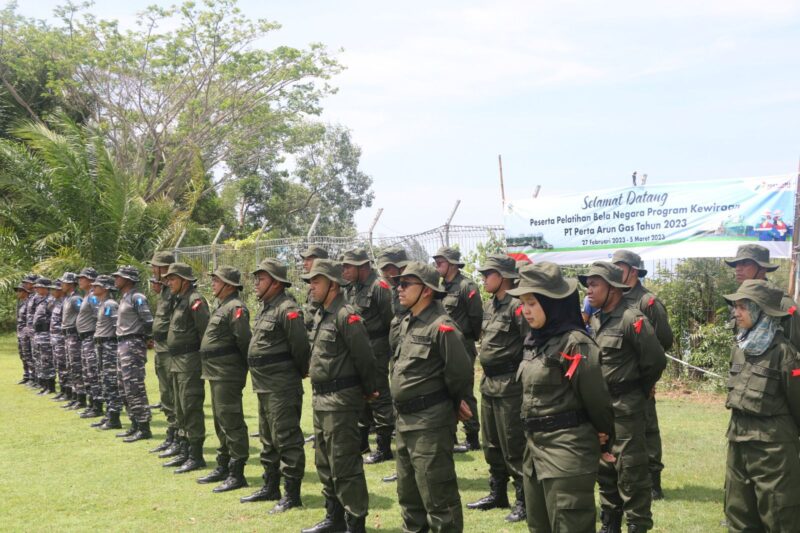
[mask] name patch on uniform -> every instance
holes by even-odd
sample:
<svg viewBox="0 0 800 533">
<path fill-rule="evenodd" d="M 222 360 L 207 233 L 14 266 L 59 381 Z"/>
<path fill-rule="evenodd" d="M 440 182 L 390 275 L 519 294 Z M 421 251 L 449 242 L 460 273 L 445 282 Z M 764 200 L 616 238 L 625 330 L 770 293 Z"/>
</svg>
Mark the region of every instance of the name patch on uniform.
<svg viewBox="0 0 800 533">
<path fill-rule="evenodd" d="M 412 335 L 411 338 L 413 344 L 419 344 L 430 345 L 432 341 L 430 336 Z"/>
</svg>

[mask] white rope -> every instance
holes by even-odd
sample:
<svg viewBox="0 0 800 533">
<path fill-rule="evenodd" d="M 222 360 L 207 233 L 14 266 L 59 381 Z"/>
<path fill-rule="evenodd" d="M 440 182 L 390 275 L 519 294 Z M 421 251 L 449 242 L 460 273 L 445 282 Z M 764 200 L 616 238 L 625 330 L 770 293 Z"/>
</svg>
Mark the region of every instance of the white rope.
<svg viewBox="0 0 800 533">
<path fill-rule="evenodd" d="M 690 364 L 680 359 L 675 357 L 668 354 L 665 354 L 668 358 L 681 364 L 705 374 L 712 376 L 719 379 L 724 379 L 724 377 L 720 375 L 710 371 Z"/>
</svg>

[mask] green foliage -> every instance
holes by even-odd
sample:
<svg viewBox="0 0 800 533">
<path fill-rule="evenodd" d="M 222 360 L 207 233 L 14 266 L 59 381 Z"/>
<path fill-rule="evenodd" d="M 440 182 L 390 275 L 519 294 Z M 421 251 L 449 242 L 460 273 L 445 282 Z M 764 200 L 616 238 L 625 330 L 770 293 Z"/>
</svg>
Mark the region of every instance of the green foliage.
<svg viewBox="0 0 800 533">
<path fill-rule="evenodd" d="M 482 300 L 485 301 L 492 296 L 484 289 L 482 276 L 477 270 L 485 261 L 487 257 L 492 254 L 501 254 L 506 252 L 505 240 L 494 233 L 490 233 L 489 239 L 476 245 L 474 250 L 461 257 L 465 264 L 462 270 L 467 276 L 472 278 L 479 286 Z"/>
<path fill-rule="evenodd" d="M 711 323 L 709 324 L 699 324 L 690 337 L 691 349 L 688 355 L 688 363 L 709 370 L 721 375 L 726 375 L 730 364 L 730 354 L 734 339 L 732 329 L 728 323 Z"/>
</svg>

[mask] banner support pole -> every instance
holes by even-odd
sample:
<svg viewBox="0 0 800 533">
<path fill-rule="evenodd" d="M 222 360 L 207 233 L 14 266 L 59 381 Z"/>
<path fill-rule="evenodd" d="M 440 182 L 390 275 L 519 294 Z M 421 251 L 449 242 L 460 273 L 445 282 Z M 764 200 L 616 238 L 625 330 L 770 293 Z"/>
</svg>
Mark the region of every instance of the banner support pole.
<svg viewBox="0 0 800 533">
<path fill-rule="evenodd" d="M 798 254 L 798 223 L 800 219 L 798 200 L 800 193 L 800 158 L 798 164 L 797 180 L 796 185 L 794 207 L 795 209 L 792 232 L 791 259 L 791 265 L 789 285 L 789 292 L 795 301 L 798 299 L 798 292 L 800 292 L 800 283 L 797 281 L 800 276 L 800 271 L 797 264 Z"/>
</svg>

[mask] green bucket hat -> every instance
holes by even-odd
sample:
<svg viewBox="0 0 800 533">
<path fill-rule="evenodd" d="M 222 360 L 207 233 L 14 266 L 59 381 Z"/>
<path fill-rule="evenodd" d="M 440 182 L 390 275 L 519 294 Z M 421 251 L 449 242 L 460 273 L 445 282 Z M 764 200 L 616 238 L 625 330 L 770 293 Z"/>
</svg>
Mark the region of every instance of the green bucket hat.
<svg viewBox="0 0 800 533">
<path fill-rule="evenodd" d="M 173 252 L 167 251 L 156 251 L 151 259 L 148 263 L 153 266 L 160 267 L 167 267 L 175 262 L 175 256 Z"/>
<path fill-rule="evenodd" d="M 368 254 L 366 249 L 362 248 L 354 248 L 344 252 L 343 257 L 341 262 L 344 264 L 359 266 L 367 264 L 371 261 Z"/>
<path fill-rule="evenodd" d="M 50 279 L 45 277 L 39 277 L 37 281 L 33 284 L 33 288 L 46 288 L 48 289 L 52 287 Z"/>
<path fill-rule="evenodd" d="M 377 257 L 376 260 L 378 268 L 382 269 L 388 266 L 394 266 L 400 269 L 406 267 L 409 262 L 406 250 L 400 247 L 395 246 L 384 249 Z"/>
<path fill-rule="evenodd" d="M 135 283 L 139 283 L 139 272 L 137 268 L 133 266 L 129 265 L 119 266 L 116 271 L 111 274 L 112 277 L 121 277 L 129 280 Z"/>
<path fill-rule="evenodd" d="M 434 291 L 434 295 L 436 299 L 440 299 L 446 296 L 447 292 L 441 284 L 440 280 L 440 276 L 437 270 L 431 265 L 418 261 L 412 261 L 407 264 L 403 273 L 391 278 L 398 281 L 401 277 L 412 276 L 418 278 L 423 284 Z"/>
<path fill-rule="evenodd" d="M 315 245 L 309 245 L 305 251 L 298 253 L 303 260 L 309 257 L 315 257 L 319 259 L 328 259 L 329 257 L 328 251 L 319 246 Z"/>
<path fill-rule="evenodd" d="M 774 317 L 783 317 L 789 314 L 787 311 L 781 309 L 781 301 L 783 297 L 783 292 L 779 289 L 771 286 L 769 282 L 765 280 L 745 280 L 735 293 L 722 296 L 728 304 L 733 305 L 736 301 L 744 299 L 752 301 L 762 309 L 767 314 Z"/>
<path fill-rule="evenodd" d="M 185 263 L 177 262 L 171 264 L 165 277 L 172 275 L 174 275 L 191 282 L 197 281 L 197 278 L 193 276 L 193 271 L 191 266 Z"/>
<path fill-rule="evenodd" d="M 257 268 L 250 273 L 254 275 L 261 271 L 265 272 L 271 276 L 272 278 L 288 287 L 292 285 L 288 278 L 287 267 L 284 263 L 272 258 L 266 258 L 260 262 Z"/>
<path fill-rule="evenodd" d="M 306 274 L 301 275 L 302 279 L 308 282 L 317 275 L 321 275 L 338 284 L 341 286 L 347 285 L 347 281 L 342 278 L 342 267 L 341 263 L 328 259 L 321 259 L 319 258 L 314 261 L 310 271 Z"/>
<path fill-rule="evenodd" d="M 99 275 L 92 283 L 93 286 L 99 286 L 107 290 L 114 290 L 115 288 L 114 280 L 113 276 L 118 274 L 114 273 L 116 274 L 110 275 Z"/>
<path fill-rule="evenodd" d="M 219 266 L 216 270 L 211 273 L 211 276 L 219 279 L 225 283 L 241 290 L 244 286 L 241 282 L 241 274 L 239 270 L 230 266 Z"/>
<path fill-rule="evenodd" d="M 638 272 L 638 277 L 645 277 L 648 271 L 644 267 L 643 261 L 639 255 L 629 250 L 616 250 L 612 256 L 611 263 L 615 264 L 621 262 L 626 264 L 631 267 L 636 268 Z"/>
<path fill-rule="evenodd" d="M 498 272 L 503 278 L 510 279 L 517 279 L 520 277 L 516 269 L 516 261 L 512 258 L 504 254 L 490 254 L 486 259 L 483 265 L 478 268 L 478 271 L 483 274 L 493 270 Z"/>
<path fill-rule="evenodd" d="M 602 261 L 595 261 L 590 267 L 587 273 L 578 276 L 578 279 L 582 285 L 586 287 L 588 277 L 593 276 L 598 276 L 605 280 L 610 286 L 622 289 L 624 293 L 631 288 L 622 282 L 623 271 L 618 267 L 610 262 Z"/>
<path fill-rule="evenodd" d="M 519 272 L 520 278 L 518 286 L 506 293 L 516 297 L 526 294 L 538 294 L 555 299 L 563 299 L 575 292 L 578 284 L 577 280 L 572 278 L 564 278 L 560 267 L 554 263 L 544 261 L 533 264 L 528 264 L 522 267 Z"/>
<path fill-rule="evenodd" d="M 438 249 L 436 253 L 432 256 L 434 259 L 438 257 L 442 257 L 452 264 L 460 267 L 464 267 L 465 263 L 461 261 L 461 255 L 460 251 L 454 248 L 446 246 L 443 246 Z"/>
<path fill-rule="evenodd" d="M 770 253 L 768 249 L 760 245 L 754 244 L 747 244 L 739 246 L 736 256 L 732 259 L 726 259 L 725 262 L 728 266 L 735 268 L 737 263 L 746 260 L 752 260 L 767 271 L 772 272 L 778 269 L 779 265 L 769 263 L 770 257 Z"/>
</svg>

